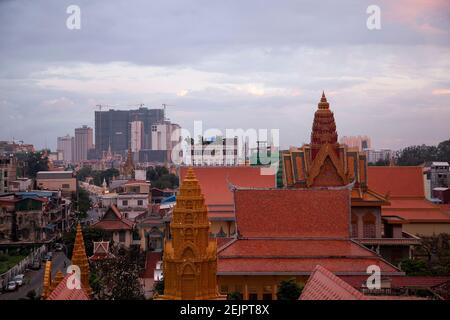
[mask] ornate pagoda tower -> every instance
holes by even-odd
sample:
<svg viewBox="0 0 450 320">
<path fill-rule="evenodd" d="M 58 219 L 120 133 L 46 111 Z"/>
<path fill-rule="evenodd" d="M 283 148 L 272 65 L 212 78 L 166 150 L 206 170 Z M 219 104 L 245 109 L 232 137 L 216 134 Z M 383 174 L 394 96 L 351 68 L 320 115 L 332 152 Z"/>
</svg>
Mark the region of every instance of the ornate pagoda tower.
<svg viewBox="0 0 450 320">
<path fill-rule="evenodd" d="M 84 241 L 81 226 L 78 222 L 76 233 L 75 241 L 72 256 L 72 260 L 71 258 L 72 265 L 76 265 L 80 268 L 81 274 L 80 278 L 82 287 L 90 297 L 91 293 L 92 295 L 92 290 L 89 284 L 89 265 L 85 249 Z"/>
<path fill-rule="evenodd" d="M 330 144 L 333 149 L 337 150 L 339 146 L 338 141 L 338 137 L 335 124 L 334 115 L 329 108 L 329 104 L 323 91 L 320 102 L 319 102 L 317 111 L 315 112 L 312 130 L 311 135 L 311 148 L 312 158 L 314 159 L 317 155 L 324 144 Z"/>
<path fill-rule="evenodd" d="M 216 272 L 217 268 L 217 240 L 209 240 L 209 230 L 210 224 L 203 195 L 193 170 L 190 167 L 181 185 L 177 198 L 170 227 L 171 227 L 172 239 L 165 242 L 163 260 L 164 280 L 165 290 L 162 299 L 201 300 L 214 299 L 220 299 L 217 288 Z"/>
<path fill-rule="evenodd" d="M 386 197 L 375 192 L 369 188 L 367 177 L 367 155 L 356 148 L 350 148 L 346 145 L 338 143 L 338 137 L 334 115 L 323 92 L 314 115 L 310 143 L 299 147 L 292 147 L 288 150 L 282 152 L 283 182 L 285 187 L 306 189 L 315 188 L 324 189 L 346 188 L 351 189 L 351 222 L 351 237 L 356 238 L 381 238 L 381 206 L 390 204 Z"/>
<path fill-rule="evenodd" d="M 122 172 L 123 176 L 126 178 L 131 178 L 133 174 L 134 167 L 133 156 L 131 149 L 130 147 L 128 150 L 126 162 L 123 167 Z"/>
</svg>

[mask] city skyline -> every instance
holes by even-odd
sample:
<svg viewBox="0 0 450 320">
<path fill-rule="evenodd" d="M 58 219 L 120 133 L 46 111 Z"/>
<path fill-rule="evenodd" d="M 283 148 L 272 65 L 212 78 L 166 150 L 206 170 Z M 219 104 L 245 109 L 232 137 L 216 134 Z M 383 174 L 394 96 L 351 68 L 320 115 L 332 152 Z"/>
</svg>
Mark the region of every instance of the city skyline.
<svg viewBox="0 0 450 320">
<path fill-rule="evenodd" d="M 45 1 L 45 5 L 6 0 L 0 4 L 0 28 L 4 44 L 0 49 L 0 112 L 4 115 L 0 121 L 0 136 L 2 140 L 21 139 L 38 147 L 56 148 L 56 137 L 65 135 L 81 125 L 94 126 L 94 114 L 97 104 L 130 106 L 142 103 L 149 107 L 158 107 L 165 103 L 169 105 L 167 112 L 171 120 L 190 130 L 195 120 L 202 120 L 206 128 L 253 128 L 280 129 L 281 148 L 309 141 L 310 122 L 320 95 L 324 89 L 339 124 L 339 136 L 368 135 L 373 139 L 374 148 L 399 149 L 410 145 L 435 144 L 448 138 L 450 77 L 446 71 L 450 65 L 449 3 L 441 1 L 415 1 L 379 1 L 381 16 L 381 30 L 369 30 L 366 26 L 368 1 L 325 2 L 320 4 L 308 1 L 283 1 L 283 5 L 268 3 L 260 7 L 254 0 L 244 3 L 194 2 L 183 5 L 178 1 L 159 3 L 144 3 L 131 7 L 119 0 L 113 10 L 104 4 L 78 1 L 81 12 L 81 30 L 68 30 L 66 25 L 68 1 Z"/>
</svg>

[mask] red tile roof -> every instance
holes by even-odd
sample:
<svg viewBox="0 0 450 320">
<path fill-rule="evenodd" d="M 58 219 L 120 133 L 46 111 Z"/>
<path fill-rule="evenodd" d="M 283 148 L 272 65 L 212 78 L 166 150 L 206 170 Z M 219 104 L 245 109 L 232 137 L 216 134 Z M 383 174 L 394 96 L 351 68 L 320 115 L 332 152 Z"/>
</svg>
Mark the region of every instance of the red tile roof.
<svg viewBox="0 0 450 320">
<path fill-rule="evenodd" d="M 441 208 L 425 199 L 396 199 L 391 201 L 391 206 L 387 206 L 382 208 L 382 216 L 397 216 L 407 220 L 409 222 L 439 222 L 450 223 L 450 215 L 441 210 Z"/>
<path fill-rule="evenodd" d="M 67 281 L 69 280 L 69 276 L 71 276 L 71 274 L 67 274 L 62 280 L 50 294 L 47 299 L 48 300 L 90 300 L 88 296 L 83 288 L 79 289 L 69 289 L 67 285 Z"/>
<path fill-rule="evenodd" d="M 383 195 L 387 194 L 389 192 L 391 198 L 400 197 L 424 197 L 424 185 L 422 167 L 402 166 L 388 166 L 384 167 L 372 166 L 368 166 L 368 186 L 374 191 Z"/>
<path fill-rule="evenodd" d="M 238 166 L 228 167 L 193 167 L 196 177 L 199 181 L 202 192 L 205 197 L 205 203 L 208 205 L 226 204 L 233 205 L 233 197 L 232 193 L 229 189 L 229 183 L 235 186 L 241 187 L 262 188 L 272 188 L 276 187 L 276 175 L 261 175 L 260 171 L 261 171 L 260 167 L 250 166 Z M 187 167 L 180 167 L 180 176 L 182 180 L 187 172 Z"/>
<path fill-rule="evenodd" d="M 397 273 L 397 269 L 381 259 L 373 252 L 347 239 L 334 240 L 324 239 L 240 239 L 224 246 L 219 252 L 218 273 L 268 273 L 272 272 L 306 274 L 311 273 L 316 265 L 320 264 L 335 272 L 345 273 L 350 272 L 366 274 L 367 266 L 374 264 L 379 265 L 382 272 Z"/>
<path fill-rule="evenodd" d="M 238 232 L 243 237 L 259 237 L 263 236 L 278 237 L 329 237 L 349 238 L 350 196 L 349 190 L 311 190 L 289 189 L 259 190 L 238 190 L 235 193 L 236 216 Z"/>
<path fill-rule="evenodd" d="M 259 274 L 263 275 L 286 274 L 306 275 L 311 273 L 316 265 L 319 264 L 334 272 L 341 274 L 365 274 L 368 266 L 373 265 L 379 265 L 383 273 L 399 273 L 399 271 L 378 257 L 374 256 L 373 258 L 354 258 L 336 257 L 328 258 L 324 257 L 306 258 L 285 258 L 281 257 L 265 258 L 225 258 L 219 257 L 217 275 L 232 275 Z"/>
<path fill-rule="evenodd" d="M 135 224 L 133 222 L 123 217 L 119 210 L 115 205 L 111 205 L 111 207 L 107 210 L 105 214 L 100 221 L 93 224 L 92 227 L 109 231 L 118 230 L 131 230 Z"/>
<path fill-rule="evenodd" d="M 157 262 L 161 260 L 162 260 L 162 252 L 160 252 L 149 251 L 146 255 L 145 269 L 143 273 L 140 277 L 143 278 L 149 278 L 154 279 L 154 271 L 156 267 Z"/>
<path fill-rule="evenodd" d="M 373 257 L 374 254 L 361 246 L 345 239 L 336 240 L 322 239 L 240 239 L 219 253 L 221 257 L 246 256 L 269 257 L 273 256 L 294 257 L 312 257 L 321 256 L 330 257 L 334 256 L 357 257 Z"/>
<path fill-rule="evenodd" d="M 343 277 L 338 277 L 328 270 L 318 264 L 314 270 L 313 274 L 311 275 L 302 291 L 302 293 L 299 300 L 422 300 L 427 298 L 416 297 L 418 296 L 377 296 L 365 295 L 356 289 L 347 282 L 343 280 Z M 396 278 L 402 278 L 401 276 Z M 367 279 L 366 275 L 365 279 Z"/>
<path fill-rule="evenodd" d="M 229 243 L 234 240 L 234 238 L 228 237 L 218 237 L 214 239 L 217 239 L 217 248 L 220 248 L 225 245 Z"/>
<path fill-rule="evenodd" d="M 367 300 L 366 296 L 338 277 L 326 269 L 319 265 L 317 265 L 307 282 L 303 290 L 299 300 Z"/>
<path fill-rule="evenodd" d="M 438 206 L 425 199 L 424 192 L 424 185 L 422 167 L 369 167 L 368 172 L 368 185 L 377 192 L 384 194 L 390 193 L 390 206 L 384 206 L 382 209 L 382 216 L 397 216 L 406 220 L 410 223 L 430 222 L 446 223 L 450 223 L 450 215 L 447 214 Z"/>
</svg>

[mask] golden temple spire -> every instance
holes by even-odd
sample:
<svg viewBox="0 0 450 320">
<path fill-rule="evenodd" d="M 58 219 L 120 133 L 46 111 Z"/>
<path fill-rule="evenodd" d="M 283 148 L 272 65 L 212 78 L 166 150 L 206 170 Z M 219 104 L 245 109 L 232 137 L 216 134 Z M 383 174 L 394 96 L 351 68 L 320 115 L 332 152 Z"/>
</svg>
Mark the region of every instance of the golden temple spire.
<svg viewBox="0 0 450 320">
<path fill-rule="evenodd" d="M 82 287 L 83 287 L 88 295 L 91 295 L 92 290 L 89 284 L 89 267 L 88 260 L 86 255 L 84 241 L 81 226 L 78 222 L 76 233 L 75 241 L 73 249 L 72 257 L 71 262 L 72 260 L 72 265 L 75 265 L 79 267 L 81 272 L 80 278 Z"/>
<path fill-rule="evenodd" d="M 50 293 L 51 291 L 51 286 L 52 282 L 51 280 L 52 262 L 49 260 L 47 260 L 45 264 L 44 275 L 43 290 L 41 295 L 43 299 L 46 299 Z"/>
<path fill-rule="evenodd" d="M 224 298 L 218 295 L 216 274 L 217 268 L 217 241 L 209 239 L 209 230 L 210 224 L 203 194 L 193 169 L 189 168 L 181 184 L 174 209 L 171 223 L 172 239 L 165 242 L 163 259 L 164 267 L 164 294 L 161 299 L 202 300 Z"/>
</svg>

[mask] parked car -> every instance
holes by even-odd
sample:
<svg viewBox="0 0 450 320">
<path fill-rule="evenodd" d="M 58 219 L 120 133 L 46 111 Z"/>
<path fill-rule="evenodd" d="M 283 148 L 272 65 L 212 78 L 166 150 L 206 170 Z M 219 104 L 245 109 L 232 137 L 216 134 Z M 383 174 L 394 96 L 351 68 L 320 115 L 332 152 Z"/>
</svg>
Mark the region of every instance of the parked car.
<svg viewBox="0 0 450 320">
<path fill-rule="evenodd" d="M 24 283 L 24 274 L 18 274 L 20 275 L 16 275 L 13 279 L 13 281 L 15 281 L 18 286 L 22 286 Z"/>
<path fill-rule="evenodd" d="M 15 281 L 12 281 L 8 282 L 6 289 L 8 291 L 15 291 L 17 288 L 18 287 Z"/>
<path fill-rule="evenodd" d="M 43 262 L 50 261 L 52 260 L 53 256 L 52 252 L 49 252 L 44 256 L 43 261 Z"/>
</svg>

